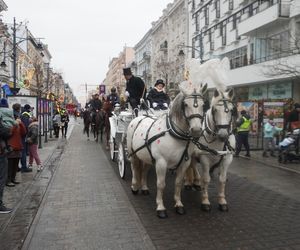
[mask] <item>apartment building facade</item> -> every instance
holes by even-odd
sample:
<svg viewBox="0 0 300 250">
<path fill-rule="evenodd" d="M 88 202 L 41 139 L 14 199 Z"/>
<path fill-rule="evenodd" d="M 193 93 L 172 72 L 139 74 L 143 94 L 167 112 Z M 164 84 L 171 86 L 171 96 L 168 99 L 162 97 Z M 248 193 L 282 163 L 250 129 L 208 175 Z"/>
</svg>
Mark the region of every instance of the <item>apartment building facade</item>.
<svg viewBox="0 0 300 250">
<path fill-rule="evenodd" d="M 300 81 L 295 76 L 300 73 L 300 1 L 293 0 L 194 0 L 189 2 L 189 9 L 192 21 L 191 26 L 190 40 L 193 47 L 198 49 L 194 52 L 192 56 L 204 61 L 216 57 L 222 58 L 227 56 L 230 61 L 230 85 L 235 88 L 238 101 L 255 101 L 259 102 L 268 101 L 281 101 L 288 102 L 289 100 L 300 101 Z"/>
</svg>

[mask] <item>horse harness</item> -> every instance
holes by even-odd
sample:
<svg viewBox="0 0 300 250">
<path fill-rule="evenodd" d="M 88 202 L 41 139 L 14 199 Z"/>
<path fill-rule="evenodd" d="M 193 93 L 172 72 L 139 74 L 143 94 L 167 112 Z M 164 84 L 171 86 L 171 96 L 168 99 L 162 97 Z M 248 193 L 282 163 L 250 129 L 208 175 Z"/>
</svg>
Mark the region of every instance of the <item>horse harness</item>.
<svg viewBox="0 0 300 250">
<path fill-rule="evenodd" d="M 158 138 L 162 137 L 167 133 L 176 138 L 182 140 L 187 141 L 185 148 L 181 157 L 179 161 L 174 168 L 170 170 L 175 170 L 179 167 L 183 160 L 187 161 L 189 160 L 188 149 L 191 141 L 193 142 L 197 140 L 186 132 L 180 129 L 170 118 L 170 114 L 166 114 L 166 122 L 167 130 L 161 132 L 161 133 L 157 134 L 150 138 L 149 139 L 149 134 L 151 129 L 157 120 L 150 116 L 146 116 L 140 120 L 134 130 L 133 134 L 143 120 L 147 118 L 152 118 L 153 120 L 146 133 L 145 144 L 141 146 L 134 151 L 132 147 L 132 152 L 129 157 L 135 154 L 139 151 L 146 147 L 151 157 L 153 166 L 155 164 L 155 160 L 152 154 L 150 147 L 152 142 L 156 141 Z M 194 118 L 198 118 L 203 120 L 203 115 L 197 114 L 193 114 L 189 116 L 186 115 L 184 101 L 182 101 L 181 106 L 181 110 L 186 121 L 189 126 L 189 121 Z M 193 107 L 198 108 L 198 97 L 203 98 L 203 95 L 197 94 L 195 90 L 192 95 L 185 97 L 185 99 L 192 98 L 194 99 Z"/>
</svg>

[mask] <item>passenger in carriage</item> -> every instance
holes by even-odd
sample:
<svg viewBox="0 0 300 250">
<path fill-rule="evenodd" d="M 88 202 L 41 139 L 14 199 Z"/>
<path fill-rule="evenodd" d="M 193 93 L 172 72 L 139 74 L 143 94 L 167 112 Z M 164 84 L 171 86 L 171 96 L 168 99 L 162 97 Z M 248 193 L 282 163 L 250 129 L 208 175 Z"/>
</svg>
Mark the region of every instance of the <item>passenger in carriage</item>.
<svg viewBox="0 0 300 250">
<path fill-rule="evenodd" d="M 154 86 L 155 87 L 150 90 L 148 95 L 147 98 L 149 101 L 152 108 L 156 110 L 167 110 L 170 103 L 170 99 L 168 95 L 164 92 L 165 83 L 164 82 L 162 79 L 158 79 L 155 84 Z"/>
<path fill-rule="evenodd" d="M 124 76 L 126 80 L 126 90 L 125 94 L 131 106 L 134 111 L 136 116 L 138 116 L 138 105 L 140 105 L 142 100 L 143 100 L 146 95 L 146 89 L 144 81 L 140 78 L 133 75 L 130 68 L 124 68 L 123 71 Z"/>
</svg>

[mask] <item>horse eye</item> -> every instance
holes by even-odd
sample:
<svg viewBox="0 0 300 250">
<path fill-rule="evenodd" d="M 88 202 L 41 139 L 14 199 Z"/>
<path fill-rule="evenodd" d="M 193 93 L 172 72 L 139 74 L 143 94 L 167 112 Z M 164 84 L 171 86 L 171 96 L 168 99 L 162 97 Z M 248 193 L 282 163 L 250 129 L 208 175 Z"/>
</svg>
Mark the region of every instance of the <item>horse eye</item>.
<svg viewBox="0 0 300 250">
<path fill-rule="evenodd" d="M 186 103 L 184 103 L 184 106 L 187 107 L 189 105 Z"/>
</svg>

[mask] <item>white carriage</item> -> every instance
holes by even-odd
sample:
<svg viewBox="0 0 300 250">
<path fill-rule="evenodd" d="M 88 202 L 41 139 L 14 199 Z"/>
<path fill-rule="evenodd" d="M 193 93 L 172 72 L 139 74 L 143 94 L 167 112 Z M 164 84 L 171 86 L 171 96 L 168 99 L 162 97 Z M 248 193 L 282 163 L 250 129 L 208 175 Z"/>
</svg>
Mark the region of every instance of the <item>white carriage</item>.
<svg viewBox="0 0 300 250">
<path fill-rule="evenodd" d="M 126 142 L 127 128 L 129 124 L 135 116 L 133 110 L 130 109 L 125 111 L 120 111 L 119 107 L 116 107 L 112 115 L 109 119 L 110 125 L 110 137 L 109 141 L 110 153 L 110 157 L 112 161 L 117 161 L 120 177 L 123 179 L 125 176 L 126 170 L 126 166 L 129 161 L 127 155 L 128 155 L 127 150 Z M 160 115 L 168 111 L 163 110 L 156 110 L 151 109 L 147 110 L 139 110 L 139 115 L 146 115 L 155 117 Z"/>
</svg>

